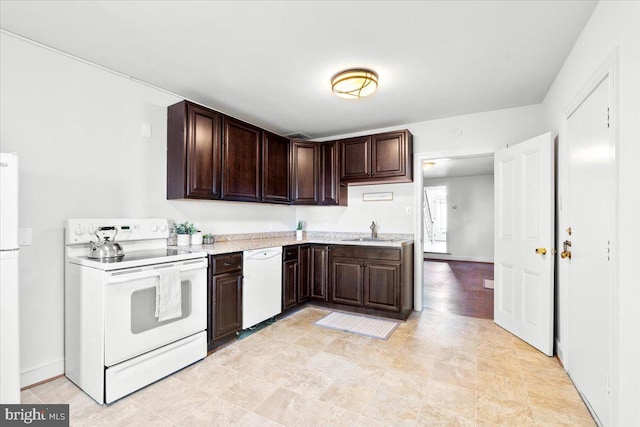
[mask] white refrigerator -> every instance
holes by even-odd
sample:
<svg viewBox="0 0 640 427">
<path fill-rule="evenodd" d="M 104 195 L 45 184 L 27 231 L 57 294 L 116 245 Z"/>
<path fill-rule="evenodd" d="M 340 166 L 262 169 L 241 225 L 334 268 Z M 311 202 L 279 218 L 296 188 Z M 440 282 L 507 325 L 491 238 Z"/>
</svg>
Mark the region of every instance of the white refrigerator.
<svg viewBox="0 0 640 427">
<path fill-rule="evenodd" d="M 18 268 L 19 250 L 18 237 L 18 154 L 0 153 L 0 404 L 20 404 L 20 370 L 19 347 L 19 313 Z"/>
</svg>

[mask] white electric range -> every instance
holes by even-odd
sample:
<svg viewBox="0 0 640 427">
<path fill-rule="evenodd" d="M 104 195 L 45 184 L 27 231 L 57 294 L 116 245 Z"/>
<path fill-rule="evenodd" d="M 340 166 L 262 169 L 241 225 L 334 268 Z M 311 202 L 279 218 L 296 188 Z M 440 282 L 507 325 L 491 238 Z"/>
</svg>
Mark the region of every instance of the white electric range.
<svg viewBox="0 0 640 427">
<path fill-rule="evenodd" d="M 107 219 L 71 219 L 67 221 L 65 233 L 65 375 L 100 404 L 110 403 L 184 367 L 206 357 L 207 289 L 207 253 L 168 248 L 169 227 L 167 219 L 149 218 L 137 219 L 111 218 Z M 158 285 L 161 275 L 171 269 L 173 275 L 179 274 L 179 283 L 175 283 L 175 294 L 179 313 L 169 320 L 159 320 L 156 309 Z M 109 259 L 89 259 L 90 241 L 96 241 L 95 232 L 101 227 L 114 227 L 117 232 L 115 240 L 123 249 L 124 257 Z"/>
</svg>

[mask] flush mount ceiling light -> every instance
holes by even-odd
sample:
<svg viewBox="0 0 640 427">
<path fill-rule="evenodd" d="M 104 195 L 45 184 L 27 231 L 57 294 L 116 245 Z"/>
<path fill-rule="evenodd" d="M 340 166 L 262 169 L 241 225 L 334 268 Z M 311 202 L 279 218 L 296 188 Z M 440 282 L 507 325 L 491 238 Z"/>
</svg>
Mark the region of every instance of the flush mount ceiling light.
<svg viewBox="0 0 640 427">
<path fill-rule="evenodd" d="M 340 72 L 333 76 L 331 80 L 332 88 L 333 92 L 340 97 L 350 99 L 359 99 L 370 95 L 374 93 L 378 86 L 378 75 L 374 71 L 366 69 L 349 69 Z"/>
</svg>

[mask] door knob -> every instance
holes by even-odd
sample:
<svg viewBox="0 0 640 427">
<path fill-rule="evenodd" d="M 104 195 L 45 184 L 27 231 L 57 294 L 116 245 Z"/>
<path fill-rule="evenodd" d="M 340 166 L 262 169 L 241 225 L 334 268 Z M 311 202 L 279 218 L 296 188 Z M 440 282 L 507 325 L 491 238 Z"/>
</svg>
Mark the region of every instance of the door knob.
<svg viewBox="0 0 640 427">
<path fill-rule="evenodd" d="M 571 246 L 571 241 L 567 240 L 566 239 L 563 243 L 563 250 L 561 253 L 561 258 L 563 259 L 567 258 L 571 259 L 571 252 L 569 249 Z"/>
<path fill-rule="evenodd" d="M 547 253 L 547 249 L 545 248 L 538 248 L 534 250 L 536 254 L 545 255 Z"/>
</svg>

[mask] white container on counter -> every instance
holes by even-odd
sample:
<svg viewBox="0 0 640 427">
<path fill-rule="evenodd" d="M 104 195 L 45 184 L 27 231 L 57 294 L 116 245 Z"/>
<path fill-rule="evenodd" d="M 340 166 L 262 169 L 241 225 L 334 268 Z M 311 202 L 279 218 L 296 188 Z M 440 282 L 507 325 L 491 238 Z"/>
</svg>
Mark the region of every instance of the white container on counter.
<svg viewBox="0 0 640 427">
<path fill-rule="evenodd" d="M 190 235 L 188 234 L 179 234 L 175 237 L 177 237 L 176 242 L 177 246 L 188 246 L 190 243 Z"/>
<path fill-rule="evenodd" d="M 198 232 L 191 235 L 191 245 L 202 245 L 203 243 L 203 237 L 202 233 Z"/>
</svg>

